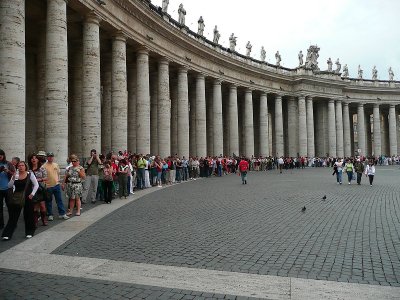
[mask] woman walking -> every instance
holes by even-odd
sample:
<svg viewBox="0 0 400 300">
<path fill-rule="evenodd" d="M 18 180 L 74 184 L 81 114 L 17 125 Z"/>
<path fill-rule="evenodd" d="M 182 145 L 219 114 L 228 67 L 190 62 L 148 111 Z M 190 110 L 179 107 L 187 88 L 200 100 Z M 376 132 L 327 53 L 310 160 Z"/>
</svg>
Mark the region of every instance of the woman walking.
<svg viewBox="0 0 400 300">
<path fill-rule="evenodd" d="M 353 164 L 350 159 L 347 159 L 346 163 L 344 167 L 346 174 L 347 172 L 348 180 L 348 184 L 350 185 L 353 178 L 354 167 Z"/>
<path fill-rule="evenodd" d="M 41 219 L 43 226 L 47 226 L 48 224 L 46 208 L 46 193 L 47 171 L 42 165 L 42 163 L 34 153 L 28 157 L 28 164 L 30 169 L 35 175 L 38 182 L 39 186 L 38 190 L 33 199 L 34 207 L 34 219 L 36 228 L 38 224 L 39 214 Z"/>
<path fill-rule="evenodd" d="M 66 196 L 69 200 L 69 209 L 67 215 L 71 216 L 74 208 L 76 204 L 77 211 L 75 215 L 80 216 L 81 203 L 81 199 L 83 191 L 82 179 L 85 179 L 85 172 L 84 167 L 80 166 L 78 157 L 73 154 L 69 158 L 72 165 L 66 172 L 64 183 L 62 186 L 63 191 L 66 185 Z"/>
<path fill-rule="evenodd" d="M 374 160 L 370 160 L 365 170 L 365 174 L 369 179 L 370 186 L 372 186 L 374 178 L 375 172 Z"/>
<path fill-rule="evenodd" d="M 24 161 L 20 161 L 17 166 L 19 172 L 11 177 L 8 186 L 10 193 L 8 200 L 9 219 L 7 224 L 2 233 L 2 239 L 6 241 L 11 239 L 16 227 L 22 208 L 24 208 L 25 234 L 27 238 L 32 238 L 35 232 L 34 213 L 34 206 L 32 200 L 38 189 L 39 185 L 33 172 L 28 172 L 28 166 Z M 11 187 L 13 191 L 11 194 Z"/>
</svg>

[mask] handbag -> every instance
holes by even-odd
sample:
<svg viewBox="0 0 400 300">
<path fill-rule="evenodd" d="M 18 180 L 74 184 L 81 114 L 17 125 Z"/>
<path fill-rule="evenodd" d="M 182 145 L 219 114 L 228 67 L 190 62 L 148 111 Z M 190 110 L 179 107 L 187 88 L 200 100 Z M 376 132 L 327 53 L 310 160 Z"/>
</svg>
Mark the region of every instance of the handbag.
<svg viewBox="0 0 400 300">
<path fill-rule="evenodd" d="M 35 202 L 39 202 L 47 200 L 46 199 L 46 185 L 42 182 L 38 182 L 39 186 L 39 187 L 36 193 L 33 198 L 34 203 Z"/>
<path fill-rule="evenodd" d="M 28 187 L 29 183 L 31 182 L 30 177 L 30 172 L 27 173 L 27 178 L 24 190 L 21 194 L 21 192 L 16 192 L 18 193 L 13 192 L 13 188 L 11 188 L 8 189 L 8 193 L 10 193 L 10 189 L 11 189 L 12 193 L 11 197 L 8 200 L 9 205 L 13 205 L 17 206 L 24 207 L 25 203 L 26 194 Z"/>
</svg>

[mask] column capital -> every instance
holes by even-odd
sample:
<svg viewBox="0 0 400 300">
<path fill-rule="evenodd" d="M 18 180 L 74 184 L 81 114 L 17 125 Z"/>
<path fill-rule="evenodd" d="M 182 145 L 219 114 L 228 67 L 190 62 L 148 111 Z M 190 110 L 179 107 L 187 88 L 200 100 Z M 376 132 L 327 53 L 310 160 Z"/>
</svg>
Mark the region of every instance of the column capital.
<svg viewBox="0 0 400 300">
<path fill-rule="evenodd" d="M 306 100 L 311 101 L 313 101 L 313 96 L 307 95 L 306 98 Z"/>
<path fill-rule="evenodd" d="M 86 14 L 84 21 L 88 23 L 93 23 L 97 25 L 99 25 L 102 19 L 101 18 L 96 12 L 92 11 L 90 11 L 90 12 Z"/>
<path fill-rule="evenodd" d="M 361 107 L 363 108 L 364 107 L 364 103 L 360 102 L 357 103 L 358 107 L 362 108 Z"/>
<path fill-rule="evenodd" d="M 187 73 L 189 69 L 187 66 L 179 66 L 178 71 L 178 73 Z"/>
<path fill-rule="evenodd" d="M 251 88 L 246 88 L 245 91 L 245 93 L 252 93 L 253 90 L 249 89 Z"/>
<path fill-rule="evenodd" d="M 158 64 L 168 65 L 170 61 L 165 57 L 160 57 L 162 58 L 159 58 L 158 62 L 160 63 Z"/>
<path fill-rule="evenodd" d="M 218 78 L 217 78 L 213 80 L 213 85 L 221 85 L 222 83 L 222 79 Z"/>
<path fill-rule="evenodd" d="M 261 91 L 261 97 L 267 97 L 267 92 L 263 91 Z"/>
<path fill-rule="evenodd" d="M 197 73 L 195 77 L 198 79 L 205 79 L 205 75 L 202 73 Z"/>
<path fill-rule="evenodd" d="M 389 104 L 389 107 L 393 109 L 394 108 L 395 110 L 396 106 L 395 104 Z"/>
<path fill-rule="evenodd" d="M 379 109 L 380 105 L 379 103 L 374 103 L 373 105 L 374 109 L 377 108 Z"/>
<path fill-rule="evenodd" d="M 297 98 L 301 99 L 305 99 L 306 97 L 306 96 L 302 94 L 297 96 L 299 97 Z"/>
<path fill-rule="evenodd" d="M 329 103 L 335 103 L 335 100 L 331 98 L 329 99 Z"/>
<path fill-rule="evenodd" d="M 229 86 L 230 89 L 234 89 L 237 90 L 237 85 L 233 83 L 230 83 Z"/>
<path fill-rule="evenodd" d="M 124 42 L 126 42 L 127 38 L 126 34 L 121 30 L 117 30 L 119 31 L 115 31 L 113 35 L 113 39 L 116 40 Z"/>
<path fill-rule="evenodd" d="M 136 52 L 138 54 L 147 55 L 148 57 L 149 53 L 149 49 L 144 46 L 142 46 L 138 48 Z"/>
<path fill-rule="evenodd" d="M 276 101 L 278 99 L 282 100 L 282 98 L 283 96 L 279 94 L 276 94 L 275 97 Z"/>
</svg>

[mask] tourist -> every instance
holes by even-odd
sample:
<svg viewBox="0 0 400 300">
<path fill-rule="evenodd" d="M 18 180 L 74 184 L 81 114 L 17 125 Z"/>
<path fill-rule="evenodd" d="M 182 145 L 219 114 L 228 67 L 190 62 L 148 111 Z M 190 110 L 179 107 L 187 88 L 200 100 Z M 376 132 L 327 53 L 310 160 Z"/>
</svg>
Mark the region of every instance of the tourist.
<svg viewBox="0 0 400 300">
<path fill-rule="evenodd" d="M 249 169 L 249 164 L 243 156 L 241 160 L 239 163 L 239 169 L 241 177 L 242 183 L 243 184 L 247 184 L 247 173 Z"/>
<path fill-rule="evenodd" d="M 82 182 L 86 177 L 84 167 L 80 166 L 78 157 L 72 153 L 69 158 L 72 165 L 66 172 L 64 182 L 61 189 L 66 190 L 66 196 L 69 200 L 69 205 L 68 216 L 71 216 L 73 210 L 75 206 L 77 211 L 75 215 L 80 217 L 81 211 L 81 198 L 83 193 L 83 189 Z"/>
<path fill-rule="evenodd" d="M 86 178 L 83 185 L 82 203 L 86 203 L 90 201 L 95 204 L 96 198 L 97 190 L 99 179 L 99 170 L 102 165 L 100 158 L 95 149 L 91 149 L 90 156 L 85 165 L 86 173 Z"/>
<path fill-rule="evenodd" d="M 375 170 L 374 161 L 371 159 L 365 169 L 365 174 L 369 179 L 370 186 L 372 186 L 375 174 Z"/>
<path fill-rule="evenodd" d="M 54 162 L 54 154 L 51 152 L 47 152 L 47 162 L 43 166 L 47 172 L 47 183 L 46 188 L 47 192 L 46 201 L 46 207 L 49 221 L 54 221 L 52 206 L 52 196 L 54 195 L 58 209 L 59 218 L 65 220 L 69 219 L 65 212 L 65 208 L 62 200 L 61 187 L 59 183 L 60 179 L 60 169 L 58 164 Z"/>
<path fill-rule="evenodd" d="M 8 206 L 7 190 L 8 192 L 8 183 L 11 178 L 11 176 L 15 173 L 15 169 L 14 165 L 6 160 L 6 156 L 5 152 L 1 149 L 0 150 L 0 229 L 4 229 L 4 223 L 3 208 L 5 203 Z M 3 203 L 4 200 L 4 205 Z"/>
<path fill-rule="evenodd" d="M 38 189 L 39 185 L 33 172 L 28 172 L 28 166 L 24 161 L 20 161 L 17 166 L 19 173 L 12 176 L 8 184 L 8 188 L 13 190 L 12 194 L 10 193 L 8 201 L 8 205 L 9 219 L 7 224 L 2 233 L 2 239 L 6 241 L 11 239 L 17 225 L 22 208 L 24 209 L 25 234 L 27 239 L 32 238 L 35 232 L 34 213 L 34 205 L 32 200 Z"/>
<path fill-rule="evenodd" d="M 349 158 L 348 160 L 347 158 L 346 163 L 344 167 L 346 174 L 347 172 L 348 180 L 348 184 L 350 185 L 353 178 L 354 167 L 352 162 Z"/>
<path fill-rule="evenodd" d="M 113 182 L 114 170 L 109 161 L 105 162 L 104 167 L 102 171 L 103 173 L 104 199 L 105 203 L 110 204 L 112 200 Z"/>
<path fill-rule="evenodd" d="M 119 185 L 119 196 L 121 200 L 123 196 L 126 199 L 128 195 L 128 189 L 127 191 L 128 184 L 127 186 L 128 173 L 130 170 L 125 159 L 121 159 L 119 162 L 118 169 L 118 173 L 117 173 Z"/>
<path fill-rule="evenodd" d="M 336 168 L 335 172 L 333 173 L 337 172 L 336 173 L 337 184 L 342 184 L 342 179 L 343 165 L 343 161 L 341 159 L 337 159 L 339 160 L 334 163 L 334 169 Z"/>
<path fill-rule="evenodd" d="M 357 177 L 357 184 L 360 185 L 361 183 L 362 174 L 364 173 L 364 165 L 361 161 L 360 159 L 357 159 L 354 165 L 354 167 Z"/>
<path fill-rule="evenodd" d="M 46 192 L 47 172 L 43 165 L 42 161 L 38 159 L 37 155 L 32 154 L 28 156 L 28 162 L 29 168 L 35 175 L 39 185 L 38 191 L 36 193 L 33 199 L 34 205 L 34 220 L 36 228 L 38 224 L 39 214 L 41 219 L 43 226 L 47 226 L 48 225 L 46 209 Z"/>
</svg>

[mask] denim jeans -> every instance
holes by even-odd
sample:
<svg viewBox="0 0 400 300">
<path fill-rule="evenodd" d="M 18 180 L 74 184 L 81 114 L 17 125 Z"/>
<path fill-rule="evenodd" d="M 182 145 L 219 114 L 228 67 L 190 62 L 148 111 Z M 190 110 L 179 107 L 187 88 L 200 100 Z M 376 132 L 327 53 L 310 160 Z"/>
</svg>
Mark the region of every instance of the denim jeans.
<svg viewBox="0 0 400 300">
<path fill-rule="evenodd" d="M 338 170 L 336 176 L 337 174 L 337 182 L 341 184 L 342 182 L 342 175 L 343 173 L 341 169 L 339 172 Z"/>
<path fill-rule="evenodd" d="M 247 182 L 247 171 L 242 171 L 244 172 L 240 172 L 241 176 L 242 182 L 243 183 Z"/>
<path fill-rule="evenodd" d="M 52 206 L 52 196 L 54 195 L 58 209 L 58 213 L 60 217 L 66 214 L 65 211 L 64 205 L 62 199 L 61 188 L 60 184 L 57 184 L 57 185 L 53 187 L 47 188 L 47 195 L 46 204 L 47 214 L 52 216 L 53 215 Z"/>
<path fill-rule="evenodd" d="M 145 188 L 145 169 L 143 168 L 138 168 L 137 171 L 137 185 L 138 189 L 142 189 Z"/>
<path fill-rule="evenodd" d="M 188 167 L 183 167 L 182 172 L 183 170 L 183 180 L 186 181 L 187 181 L 189 176 Z"/>
</svg>

